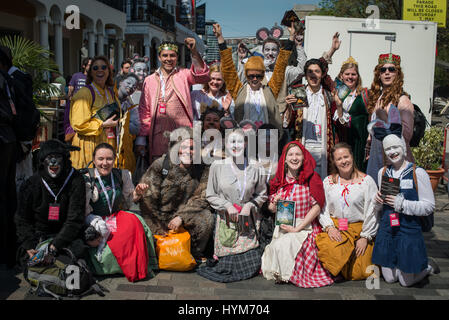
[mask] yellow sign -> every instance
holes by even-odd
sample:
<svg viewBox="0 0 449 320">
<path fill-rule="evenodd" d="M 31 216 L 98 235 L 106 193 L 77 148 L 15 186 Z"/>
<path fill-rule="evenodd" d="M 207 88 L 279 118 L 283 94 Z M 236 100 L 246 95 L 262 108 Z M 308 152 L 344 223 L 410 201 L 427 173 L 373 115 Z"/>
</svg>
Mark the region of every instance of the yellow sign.
<svg viewBox="0 0 449 320">
<path fill-rule="evenodd" d="M 426 21 L 437 22 L 439 27 L 446 28 L 446 22 L 447 0 L 404 0 L 403 9 L 403 20 L 420 21 Z"/>
</svg>

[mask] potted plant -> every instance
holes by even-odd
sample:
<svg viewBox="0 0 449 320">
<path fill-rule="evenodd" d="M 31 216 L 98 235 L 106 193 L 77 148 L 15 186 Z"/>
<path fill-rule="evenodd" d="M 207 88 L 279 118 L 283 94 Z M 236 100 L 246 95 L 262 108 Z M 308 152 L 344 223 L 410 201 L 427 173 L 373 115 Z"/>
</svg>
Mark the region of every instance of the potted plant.
<svg viewBox="0 0 449 320">
<path fill-rule="evenodd" d="M 21 70 L 30 74 L 33 80 L 33 99 L 37 105 L 46 103 L 59 89 L 48 81 L 49 74 L 53 71 L 58 71 L 59 67 L 52 59 L 53 54 L 51 51 L 44 48 L 39 44 L 31 40 L 16 35 L 14 36 L 5 36 L 0 38 L 0 45 L 8 47 L 11 51 L 13 59 L 13 65 Z"/>
<path fill-rule="evenodd" d="M 435 191 L 441 178 L 444 174 L 445 170 L 442 167 L 442 163 L 444 139 L 444 128 L 433 126 L 426 130 L 424 135 L 417 147 L 411 148 L 417 166 L 422 167 L 428 173 L 431 180 L 433 190 Z"/>
</svg>

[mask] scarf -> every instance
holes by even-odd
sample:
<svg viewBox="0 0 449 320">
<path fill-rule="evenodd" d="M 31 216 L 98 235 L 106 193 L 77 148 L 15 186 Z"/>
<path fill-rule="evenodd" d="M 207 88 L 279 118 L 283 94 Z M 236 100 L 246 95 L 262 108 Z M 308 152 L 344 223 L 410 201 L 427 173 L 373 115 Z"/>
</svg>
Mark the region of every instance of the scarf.
<svg viewBox="0 0 449 320">
<path fill-rule="evenodd" d="M 324 207 L 325 199 L 323 184 L 318 173 L 315 172 L 316 163 L 312 156 L 300 142 L 296 141 L 292 141 L 284 146 L 281 156 L 279 160 L 275 177 L 270 182 L 269 194 L 272 195 L 276 193 L 279 189 L 284 188 L 287 192 L 291 192 L 295 184 L 304 185 L 308 186 L 311 194 L 321 207 L 322 208 Z M 288 147 L 292 144 L 297 145 L 302 151 L 304 158 L 303 163 L 300 169 L 298 177 L 289 183 L 286 178 L 285 161 Z"/>
</svg>

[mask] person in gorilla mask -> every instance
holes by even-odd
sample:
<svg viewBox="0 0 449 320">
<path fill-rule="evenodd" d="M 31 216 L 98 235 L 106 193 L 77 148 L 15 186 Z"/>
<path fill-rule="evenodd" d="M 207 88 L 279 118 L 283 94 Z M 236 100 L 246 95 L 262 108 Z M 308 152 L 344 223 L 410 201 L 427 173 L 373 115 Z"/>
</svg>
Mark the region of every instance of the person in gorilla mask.
<svg viewBox="0 0 449 320">
<path fill-rule="evenodd" d="M 19 264 L 23 266 L 37 253 L 36 247 L 45 240 L 49 243 L 45 261 L 50 262 L 52 256 L 56 256 L 61 249 L 66 248 L 70 249 L 76 257 L 81 258 L 85 253 L 83 241 L 83 222 L 84 224 L 86 190 L 83 176 L 71 166 L 70 151 L 79 150 L 79 148 L 66 145 L 57 140 L 50 140 L 41 144 L 39 152 L 39 170 L 22 185 L 19 194 L 18 209 L 15 216 L 15 220 L 19 245 L 17 256 Z"/>
</svg>

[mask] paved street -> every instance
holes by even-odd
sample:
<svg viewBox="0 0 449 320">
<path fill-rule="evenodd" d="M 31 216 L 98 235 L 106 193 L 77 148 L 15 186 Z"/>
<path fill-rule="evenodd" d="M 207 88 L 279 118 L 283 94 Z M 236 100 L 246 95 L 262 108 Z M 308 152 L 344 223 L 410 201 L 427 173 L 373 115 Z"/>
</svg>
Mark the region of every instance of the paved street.
<svg viewBox="0 0 449 320">
<path fill-rule="evenodd" d="M 431 233 L 425 234 L 428 256 L 434 258 L 440 267 L 441 273 L 431 276 L 412 288 L 404 288 L 397 284 L 388 284 L 381 279 L 378 289 L 367 289 L 365 281 L 349 281 L 322 288 L 308 289 L 298 288 L 290 284 L 277 285 L 260 276 L 244 281 L 228 284 L 212 282 L 197 275 L 194 271 L 185 273 L 161 271 L 152 279 L 130 284 L 124 276 L 100 277 L 100 283 L 110 291 L 103 299 L 97 295 L 86 296 L 83 300 L 223 300 L 285 300 L 289 299 L 350 300 L 405 300 L 449 300 L 449 205 L 448 196 L 443 186 L 440 185 L 436 193 L 436 200 L 435 225 Z M 15 300 L 32 299 L 27 293 L 29 287 L 21 275 L 5 270 L 0 270 L 0 299 Z"/>
</svg>

